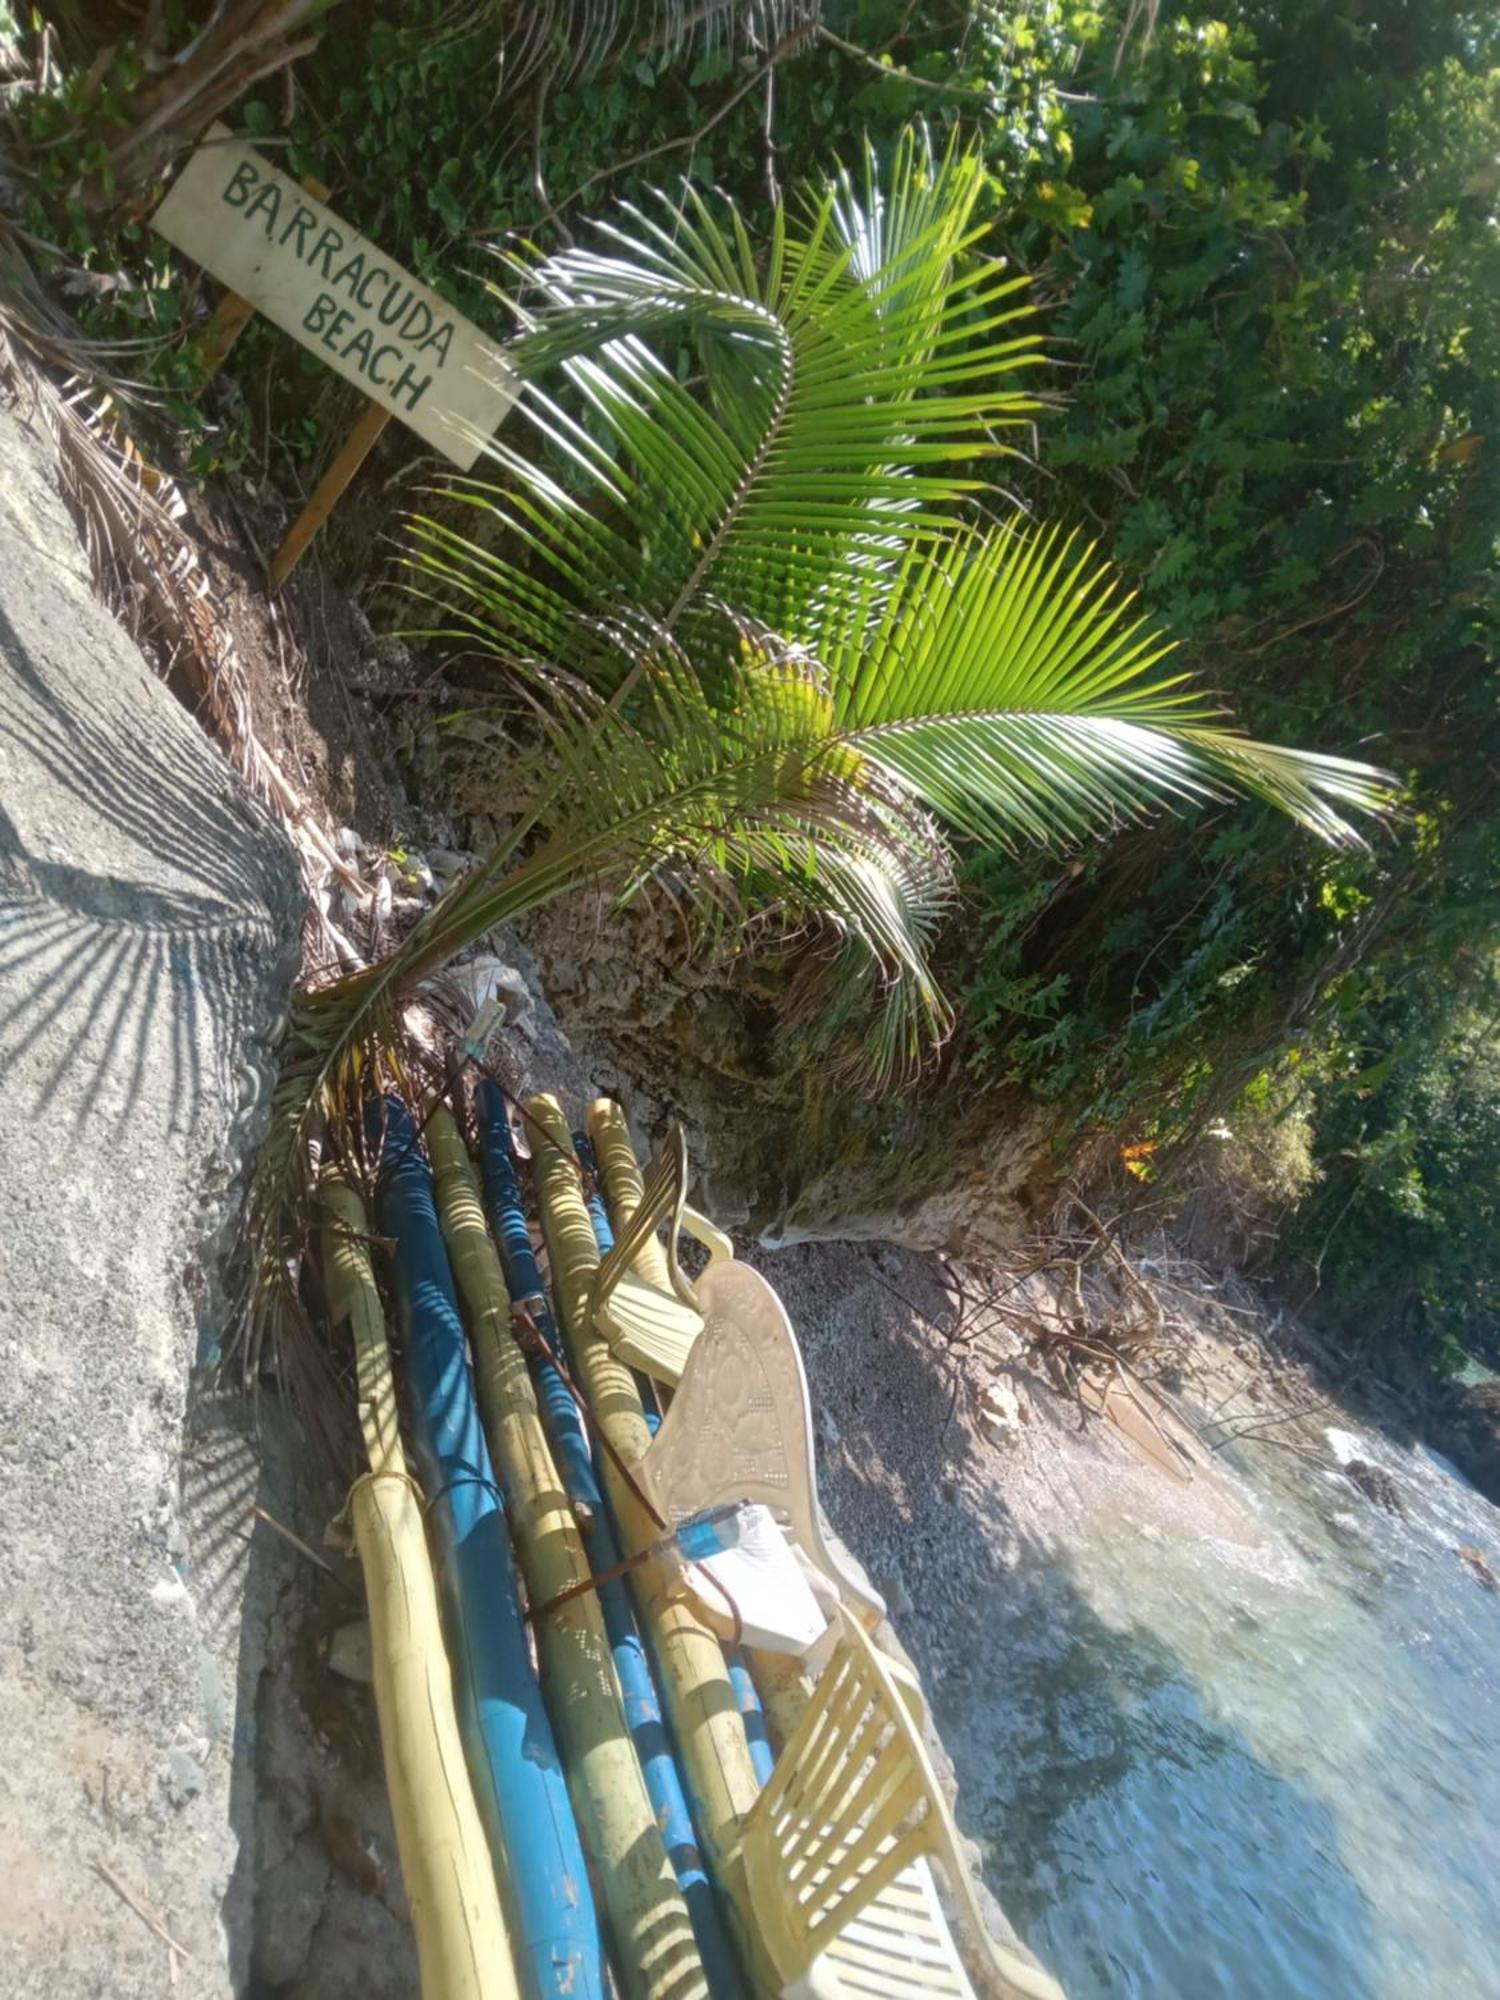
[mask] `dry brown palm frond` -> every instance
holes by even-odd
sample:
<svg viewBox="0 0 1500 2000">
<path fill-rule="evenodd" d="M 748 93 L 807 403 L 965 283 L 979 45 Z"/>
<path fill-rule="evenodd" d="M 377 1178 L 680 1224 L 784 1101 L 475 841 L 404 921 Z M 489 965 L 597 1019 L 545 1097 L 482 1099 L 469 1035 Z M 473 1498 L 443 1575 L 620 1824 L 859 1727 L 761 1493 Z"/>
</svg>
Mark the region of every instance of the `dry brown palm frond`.
<svg viewBox="0 0 1500 2000">
<path fill-rule="evenodd" d="M 55 444 L 61 489 L 76 515 L 97 588 L 132 632 L 152 649 L 164 671 L 179 670 L 192 686 L 206 720 L 249 790 L 280 821 L 296 851 L 309 898 L 311 934 L 303 940 L 306 963 L 327 955 L 326 923 L 317 892 L 335 874 L 359 898 L 369 893 L 339 855 L 316 807 L 292 784 L 257 730 L 247 677 L 227 619 L 186 524 L 186 505 L 171 479 L 144 462 L 125 432 L 111 396 L 75 381 L 59 384 L 37 358 L 0 326 L 0 382 L 44 425 Z M 315 1384 L 303 1400 L 314 1410 L 320 1403 Z"/>
<path fill-rule="evenodd" d="M 1139 50 L 1143 53 L 1153 39 L 1161 0 L 1129 0 L 1125 18 L 1119 33 L 1111 71 L 1117 74 L 1128 53 L 1132 39 L 1138 32 Z"/>
<path fill-rule="evenodd" d="M 314 25 L 334 4 L 328 0 L 223 0 L 187 48 L 175 53 L 123 108 L 129 130 L 110 152 L 110 201 L 148 186 L 183 148 L 198 141 L 210 123 L 257 83 L 315 50 L 320 39 Z"/>
<path fill-rule="evenodd" d="M 41 280 L 27 252 L 28 247 L 50 253 L 50 246 L 42 244 L 13 220 L 0 216 L 0 339 L 62 375 L 89 380 L 125 404 L 151 400 L 151 393 L 142 381 L 124 371 L 131 356 L 154 344 L 148 341 L 105 341 L 85 335 Z"/>
<path fill-rule="evenodd" d="M 181 152 L 199 141 L 213 120 L 224 113 L 253 86 L 312 52 L 319 43 L 318 23 L 336 0 L 219 0 L 199 25 L 188 24 L 189 40 L 181 46 L 184 27 L 175 9 L 139 8 L 55 5 L 23 21 L 11 50 L 13 74 L 22 74 L 20 89 L 30 88 L 29 68 L 39 89 L 53 88 L 60 69 L 84 86 L 77 102 L 77 136 L 82 136 L 89 116 L 85 109 L 108 63 L 122 45 L 130 48 L 145 71 L 141 81 L 113 108 L 119 116 L 103 130 L 103 148 L 75 191 L 91 210 L 137 212 L 142 198 Z"/>
<path fill-rule="evenodd" d="M 40 415 L 55 443 L 64 494 L 79 520 L 96 584 L 135 634 L 152 645 L 166 668 L 185 671 L 231 763 L 255 795 L 280 818 L 297 850 L 309 885 L 334 874 L 360 898 L 369 892 L 338 853 L 314 806 L 292 784 L 257 732 L 247 680 L 234 640 L 185 522 L 186 505 L 173 480 L 143 459 L 121 426 L 111 395 L 75 380 L 59 385 L 42 369 L 28 363 L 7 331 L 0 331 L 0 377 Z"/>
<path fill-rule="evenodd" d="M 821 16 L 821 0 L 528 0 L 525 5 L 497 4 L 497 0 L 481 0 L 462 11 L 464 28 L 499 30 L 505 82 L 511 90 L 540 72 L 552 84 L 592 76 L 628 54 L 681 54 L 739 48 L 765 56 L 801 31 L 811 31 Z"/>
</svg>

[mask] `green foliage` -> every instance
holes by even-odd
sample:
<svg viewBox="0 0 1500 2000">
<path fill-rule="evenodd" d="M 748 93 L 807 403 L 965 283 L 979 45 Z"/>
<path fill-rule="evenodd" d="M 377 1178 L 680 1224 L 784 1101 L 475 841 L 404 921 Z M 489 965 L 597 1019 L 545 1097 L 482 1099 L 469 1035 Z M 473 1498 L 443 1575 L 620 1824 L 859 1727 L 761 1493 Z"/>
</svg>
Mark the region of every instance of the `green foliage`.
<svg viewBox="0 0 1500 2000">
<path fill-rule="evenodd" d="M 1389 1322 L 1393 1339 L 1423 1327 L 1480 1338 L 1492 1308 L 1452 1278 L 1474 1268 L 1483 1211 L 1456 1198 L 1466 1176 L 1485 1182 L 1487 1125 L 1433 1083 L 1472 1042 L 1473 970 L 1500 938 L 1496 546 L 1500 522 L 1500 245 L 1494 215 L 1500 133 L 1500 44 L 1493 21 L 1459 5 L 1279 3 L 1225 8 L 1183 0 L 1116 61 L 1124 8 L 1076 9 L 1079 100 L 1067 103 L 1068 158 L 1029 179 L 1003 229 L 1053 301 L 1048 330 L 1073 370 L 1065 404 L 1044 430 L 1049 479 L 1023 488 L 1096 524 L 1201 669 L 1231 683 L 1258 730 L 1379 750 L 1409 783 L 1407 828 L 1367 857 L 1321 857 L 1296 847 L 1269 819 L 1129 836 L 1062 878 L 990 857 L 976 867 L 966 989 L 975 1069 L 1061 1099 L 1083 1123 L 1168 1142 L 1188 1136 L 1270 1066 L 1294 1079 L 1315 1116 L 1319 1192 L 1307 1211 L 1308 1231 L 1343 1215 L 1334 1239 L 1349 1268 L 1385 1269 L 1398 1242 L 1435 1287 L 1426 1309 Z M 1426 1146 L 1424 1242 L 1450 1244 L 1451 1268 L 1412 1248 L 1408 1151 Z M 1353 1330 L 1379 1292 L 1328 1281 L 1314 1309 Z M 1461 1143 L 1421 1136 L 1416 1104 L 1467 1135 Z"/>
<path fill-rule="evenodd" d="M 762 50 L 725 34 L 670 50 L 626 18 L 615 50 L 502 89 L 493 26 L 440 0 L 355 8 L 345 0 L 290 94 L 269 79 L 231 117 L 331 185 L 337 207 L 484 324 L 502 327 L 491 245 L 558 244 L 557 228 L 684 174 L 699 191 L 723 186 L 754 226 L 773 178 L 788 189 L 918 116 L 977 138 L 986 170 L 974 208 L 994 249 L 1037 277 L 1055 406 L 1005 443 L 1037 452 L 979 466 L 991 496 L 1101 535 L 1200 674 L 1229 687 L 1258 734 L 1343 748 L 1397 766 L 1410 791 L 1406 828 L 1367 856 L 1318 854 L 1268 811 L 1135 831 L 1059 864 L 977 847 L 965 866 L 966 912 L 937 950 L 966 996 L 962 1057 L 979 1085 L 1019 1084 L 1056 1103 L 1060 1134 L 1084 1124 L 1169 1144 L 1234 1108 L 1248 1081 L 1272 1076 L 1314 1116 L 1319 1190 L 1290 1237 L 1302 1271 L 1338 1216 L 1315 1305 L 1331 1323 L 1364 1329 L 1357 1276 L 1402 1245 L 1424 1303 L 1401 1321 L 1406 1335 L 1482 1340 L 1490 1307 L 1463 1307 L 1484 1208 L 1460 1190 L 1487 1185 L 1486 1122 L 1453 1081 L 1487 1007 L 1476 983 L 1500 933 L 1495 551 L 1500 512 L 1497 22 L 1459 0 L 1166 0 L 1148 36 L 1124 0 L 823 0 L 824 27 L 781 54 L 769 98 Z M 20 138 L 22 222 L 62 253 L 57 267 L 90 334 L 147 341 L 128 360 L 160 392 L 202 471 L 240 465 L 268 425 L 289 456 L 317 449 L 316 364 L 294 360 L 281 336 L 252 326 L 232 362 L 246 396 L 204 417 L 193 344 L 213 292 L 173 261 L 133 215 L 99 221 L 108 150 L 146 56 L 117 22 L 36 93 L 11 91 L 3 115 Z M 185 46 L 204 11 L 172 2 L 156 57 Z M 683 339 L 669 362 L 691 371 L 694 344 Z"/>
<path fill-rule="evenodd" d="M 167 246 L 132 219 L 101 227 L 97 198 L 112 189 L 111 146 L 127 128 L 127 106 L 143 77 L 142 52 L 128 43 L 103 51 L 102 59 L 86 72 L 58 68 L 52 89 L 12 88 L 9 100 L 9 152 L 17 170 L 16 217 L 31 244 L 48 253 L 75 310 L 79 331 L 85 338 L 113 344 L 120 361 L 162 394 L 173 418 L 189 427 L 195 422 L 190 396 L 198 384 L 198 372 L 180 340 L 190 288 L 184 285 Z"/>
<path fill-rule="evenodd" d="M 795 906 L 799 920 L 817 909 L 847 943 L 840 970 L 846 996 L 883 987 L 881 1069 L 914 1067 L 941 1012 L 926 961 L 932 917 L 946 883 L 942 846 L 916 810 L 925 807 L 973 842 L 1048 844 L 1140 816 L 1163 799 L 1182 806 L 1242 791 L 1276 804 L 1333 843 L 1353 839 L 1342 811 L 1379 801 L 1376 775 L 1359 765 L 1260 746 L 1223 728 L 1180 680 L 1154 671 L 1169 649 L 1071 537 L 974 524 L 967 505 L 983 463 L 1036 405 L 1011 379 L 1037 358 L 1007 275 L 974 255 L 982 177 L 976 157 L 953 146 L 941 162 L 908 130 L 883 176 L 868 153 L 863 175 L 841 174 L 794 225 L 778 204 L 764 252 L 724 200 L 628 211 L 597 248 L 556 254 L 523 274 L 532 307 L 511 355 L 525 382 L 520 413 L 547 450 L 535 459 L 501 436 L 488 449 L 500 478 L 458 482 L 453 495 L 480 513 L 482 543 L 435 518 L 415 524 L 421 581 L 443 612 L 438 631 L 525 680 L 578 679 L 627 715 L 669 653 L 695 674 L 728 730 L 798 715 L 808 728 L 808 773 L 843 782 L 869 824 L 869 863 L 852 898 L 842 870 L 812 874 Z M 890 857 L 905 934 L 870 895 L 881 854 Z M 935 886 L 917 895 L 907 886 L 922 856 Z M 686 381 L 674 364 L 686 341 L 693 350 Z M 560 370 L 562 392 L 536 385 Z"/>
<path fill-rule="evenodd" d="M 612 47 L 581 67 L 532 64 L 507 81 L 500 62 L 503 22 L 443 0 L 332 6 L 316 53 L 297 64 L 295 92 L 271 76 L 230 111 L 230 123 L 275 151 L 288 170 L 326 182 L 337 210 L 484 327 L 506 333 L 509 319 L 493 290 L 496 248 L 558 240 L 558 230 L 620 198 L 638 200 L 680 173 L 699 189 L 726 188 L 751 215 L 764 206 L 773 175 L 787 187 L 818 174 L 830 156 L 855 153 L 866 137 L 885 145 L 917 113 L 941 124 L 972 115 L 987 120 L 994 161 L 1019 168 L 1048 156 L 1062 129 L 1054 69 L 1068 62 L 1059 0 L 1046 0 L 1016 21 L 998 0 L 970 9 L 969 0 L 828 0 L 820 12 L 838 36 L 894 65 L 890 75 L 811 35 L 787 42 L 777 63 L 768 148 L 765 53 L 742 38 L 696 33 L 680 48 L 652 33 L 650 10 L 622 11 Z M 199 473 L 239 469 L 271 444 L 295 464 L 313 447 L 321 374 L 289 353 L 285 336 L 252 322 L 225 373 L 244 390 L 244 401 L 205 398 L 196 349 L 215 291 L 151 236 L 140 220 L 158 198 L 154 187 L 121 211 L 109 202 L 107 161 L 141 77 L 166 72 L 202 27 L 209 9 L 175 0 L 156 14 L 152 44 L 132 38 L 128 22 L 77 23 L 73 66 L 51 61 L 49 88 L 12 94 L 29 228 L 59 252 L 52 271 L 74 297 L 87 332 L 111 340 L 141 339 L 129 368 L 159 399 Z M 99 276 L 92 290 L 68 275 L 76 268 Z"/>
<path fill-rule="evenodd" d="M 415 573 L 445 636 L 478 650 L 531 695 L 543 742 L 521 779 L 529 796 L 506 838 L 371 970 L 300 996 L 255 1197 L 268 1324 L 282 1322 L 314 1121 L 347 1131 L 370 1077 L 400 1060 L 399 1008 L 414 987 L 499 923 L 598 878 L 632 896 L 651 882 L 712 928 L 742 911 L 830 939 L 839 1017 L 874 1013 L 871 1063 L 883 1073 L 915 1068 L 948 1019 L 929 954 L 950 890 L 950 851 L 931 814 L 972 840 L 1057 839 L 1169 797 L 1186 803 L 1239 790 L 1276 803 L 1332 842 L 1352 838 L 1342 810 L 1380 805 L 1385 788 L 1368 767 L 1261 746 L 1228 730 L 1157 663 L 1168 649 L 1071 537 L 973 522 L 971 469 L 1033 405 L 1012 379 L 1035 356 L 1006 275 L 975 255 L 979 162 L 954 145 L 940 161 L 910 132 L 887 161 L 804 194 L 797 221 L 778 203 L 763 250 L 723 199 L 629 214 L 595 250 L 558 253 L 532 268 L 523 330 L 510 349 L 527 428 L 550 448 L 552 465 L 492 440 L 493 484 L 470 475 L 453 489 L 497 535 L 477 543 L 435 517 L 414 523 Z M 667 359 L 687 340 L 696 364 L 685 381 Z"/>
<path fill-rule="evenodd" d="M 1312 1306 L 1369 1348 L 1403 1348 L 1409 1356 L 1431 1354 L 1443 1369 L 1457 1370 L 1472 1351 L 1500 1363 L 1500 1278 L 1494 1252 L 1500 1231 L 1500 983 L 1492 978 L 1485 1005 L 1442 1009 L 1447 1016 L 1440 1040 L 1429 1040 L 1437 1011 L 1430 991 L 1397 991 L 1359 1006 L 1364 1039 L 1339 1050 L 1343 1068 L 1319 1093 L 1319 1151 L 1333 1169 L 1292 1220 L 1288 1245 L 1296 1268 L 1316 1284 Z"/>
</svg>

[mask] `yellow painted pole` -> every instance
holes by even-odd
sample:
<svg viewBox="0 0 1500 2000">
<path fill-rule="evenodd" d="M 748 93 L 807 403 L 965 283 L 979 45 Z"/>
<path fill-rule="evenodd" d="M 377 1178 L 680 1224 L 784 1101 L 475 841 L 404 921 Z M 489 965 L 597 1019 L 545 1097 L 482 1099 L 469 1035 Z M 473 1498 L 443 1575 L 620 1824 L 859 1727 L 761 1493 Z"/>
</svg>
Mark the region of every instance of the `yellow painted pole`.
<svg viewBox="0 0 1500 2000">
<path fill-rule="evenodd" d="M 739 1951 L 757 1992 L 779 1993 L 779 1981 L 764 1952 L 743 1869 L 740 1824 L 759 1792 L 736 1700 L 717 1638 L 682 1598 L 671 1596 L 662 1566 L 650 1562 L 632 1573 L 631 1581 L 660 1663 L 664 1696 L 684 1763 L 712 1873 L 724 1896 Z M 557 1314 L 573 1370 L 601 1428 L 627 1467 L 643 1457 L 651 1439 L 632 1372 L 593 1330 L 588 1300 L 599 1257 L 566 1122 L 555 1098 L 545 1095 L 529 1100 L 536 1180 Z M 625 1483 L 607 1452 L 600 1465 L 625 1550 L 638 1552 L 660 1538 L 660 1529 Z"/>
<path fill-rule="evenodd" d="M 746 1646 L 745 1658 L 751 1677 L 760 1696 L 770 1739 L 777 1753 L 794 1731 L 811 1698 L 812 1683 L 798 1660 L 787 1655 Z"/>
<path fill-rule="evenodd" d="M 589 1106 L 587 1122 L 612 1222 L 618 1232 L 635 1212 L 644 1194 L 644 1178 L 634 1150 L 624 1110 L 614 1098 L 600 1097 Z M 811 1686 L 800 1664 L 784 1655 L 747 1649 L 747 1656 L 774 1738 L 783 1742 L 795 1726 L 810 1697 Z M 645 1281 L 669 1290 L 671 1286 L 663 1247 L 653 1234 L 635 1260 L 635 1267 Z"/>
<path fill-rule="evenodd" d="M 586 1850 L 598 1874 L 622 1985 L 637 2000 L 699 2000 L 708 1992 L 688 1912 L 669 1859 L 624 1712 L 598 1596 L 590 1590 L 534 1620 L 542 1684 L 559 1738 Z M 466 1144 L 451 1111 L 440 1106 L 426 1127 L 440 1222 L 468 1322 L 480 1406 L 491 1449 L 503 1478 L 529 1599 L 539 1606 L 591 1576 L 587 1556 L 543 1428 L 527 1363 L 512 1333 L 508 1294 Z"/>
<path fill-rule="evenodd" d="M 322 1264 L 333 1322 L 350 1321 L 356 1352 L 361 1426 L 371 1469 L 350 1491 L 348 1512 L 365 1579 L 370 1613 L 376 1706 L 401 1868 L 417 1944 L 423 2000 L 521 2000 L 491 1858 L 464 1761 L 420 1495 L 405 1468 L 384 1318 L 367 1248 L 368 1224 L 362 1201 L 336 1171 L 329 1169 L 320 1183 Z"/>
<path fill-rule="evenodd" d="M 619 1235 L 643 1199 L 644 1183 L 622 1107 L 612 1098 L 598 1098 L 588 1107 L 587 1124 L 604 1188 L 606 1203 L 615 1234 Z M 642 1246 L 634 1260 L 635 1270 L 644 1281 L 666 1292 L 672 1289 L 665 1253 L 654 1232 Z"/>
</svg>

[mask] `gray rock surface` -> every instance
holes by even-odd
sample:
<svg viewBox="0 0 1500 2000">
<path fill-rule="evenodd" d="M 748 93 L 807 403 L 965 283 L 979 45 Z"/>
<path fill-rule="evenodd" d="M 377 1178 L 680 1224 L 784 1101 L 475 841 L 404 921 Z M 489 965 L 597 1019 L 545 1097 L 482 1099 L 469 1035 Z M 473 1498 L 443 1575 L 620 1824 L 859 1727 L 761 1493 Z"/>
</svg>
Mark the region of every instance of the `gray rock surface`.
<svg viewBox="0 0 1500 2000">
<path fill-rule="evenodd" d="M 196 1459 L 213 1474 L 185 1502 L 182 1469 L 192 1367 L 222 1336 L 211 1271 L 238 1170 L 260 1128 L 268 1087 L 267 1055 L 292 973 L 298 900 L 291 851 L 93 592 L 76 530 L 56 492 L 50 446 L 22 409 L 0 412 L 0 1390 L 0 1992 L 12 1997 L 226 1995 L 240 1983 L 223 1907 L 235 1868 L 236 1721 L 248 1665 L 242 1656 L 245 1533 L 257 1478 L 254 1453 L 232 1423 Z M 168 1948 L 119 1888 L 157 1918 L 188 1953 L 172 1971 Z"/>
</svg>

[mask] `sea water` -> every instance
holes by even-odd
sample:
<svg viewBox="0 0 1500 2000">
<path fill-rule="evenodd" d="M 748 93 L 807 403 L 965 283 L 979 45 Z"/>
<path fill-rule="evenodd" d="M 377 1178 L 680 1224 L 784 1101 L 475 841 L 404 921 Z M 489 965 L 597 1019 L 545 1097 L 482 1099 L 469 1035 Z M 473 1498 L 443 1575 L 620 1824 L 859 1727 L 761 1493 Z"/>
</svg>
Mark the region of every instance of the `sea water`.
<svg viewBox="0 0 1500 2000">
<path fill-rule="evenodd" d="M 1248 1546 L 1105 1518 L 1080 1524 L 1064 1560 L 1040 1552 L 994 1590 L 980 1623 L 986 1635 L 982 1690 L 969 1686 L 964 1706 L 986 1716 L 984 1755 L 959 1771 L 966 1822 L 985 1847 L 987 1876 L 1015 1924 L 1077 2000 L 1134 1995 L 1187 2000 L 1500 2000 L 1500 1597 L 1484 1590 L 1455 1548 L 1474 1544 L 1500 1572 L 1500 1514 L 1436 1454 L 1345 1429 L 1326 1434 L 1330 1462 L 1360 1457 L 1391 1474 L 1405 1503 L 1401 1516 L 1374 1506 L 1336 1469 L 1248 1439 L 1215 1457 L 1263 1532 Z"/>
</svg>

